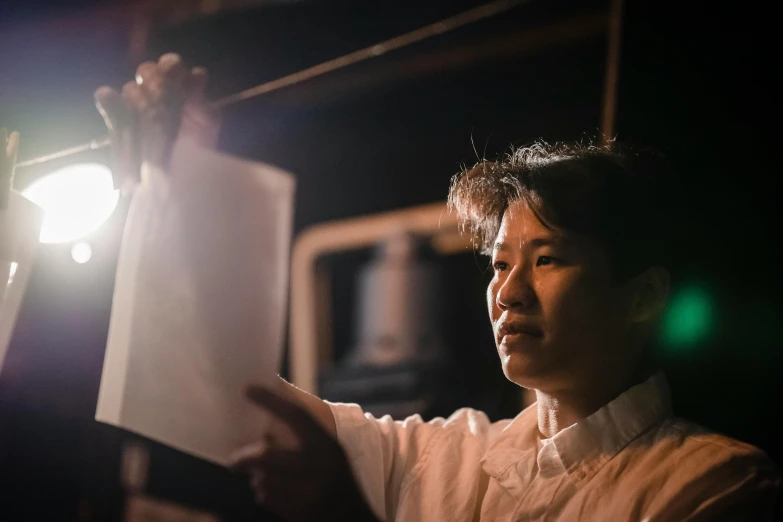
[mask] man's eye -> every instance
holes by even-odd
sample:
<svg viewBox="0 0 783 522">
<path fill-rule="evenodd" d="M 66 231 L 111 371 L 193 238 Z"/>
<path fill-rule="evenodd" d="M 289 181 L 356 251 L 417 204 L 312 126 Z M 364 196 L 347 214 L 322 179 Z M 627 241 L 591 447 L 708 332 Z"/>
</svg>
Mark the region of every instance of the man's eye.
<svg viewBox="0 0 783 522">
<path fill-rule="evenodd" d="M 554 262 L 554 258 L 550 256 L 539 256 L 537 260 L 536 266 L 543 266 L 552 264 Z"/>
<path fill-rule="evenodd" d="M 493 265 L 494 270 L 500 272 L 498 271 L 503 271 L 507 269 L 509 265 L 505 262 L 500 261 L 496 261 Z"/>
</svg>

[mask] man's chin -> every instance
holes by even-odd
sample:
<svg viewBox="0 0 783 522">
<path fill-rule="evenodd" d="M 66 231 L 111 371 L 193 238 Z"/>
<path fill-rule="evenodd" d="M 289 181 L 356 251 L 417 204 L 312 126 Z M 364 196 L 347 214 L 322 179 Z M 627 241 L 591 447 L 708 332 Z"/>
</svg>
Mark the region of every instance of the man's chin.
<svg viewBox="0 0 783 522">
<path fill-rule="evenodd" d="M 507 379 L 524 388 L 537 388 L 546 383 L 546 376 L 549 372 L 544 364 L 536 358 L 516 353 L 501 354 L 502 369 Z"/>
</svg>

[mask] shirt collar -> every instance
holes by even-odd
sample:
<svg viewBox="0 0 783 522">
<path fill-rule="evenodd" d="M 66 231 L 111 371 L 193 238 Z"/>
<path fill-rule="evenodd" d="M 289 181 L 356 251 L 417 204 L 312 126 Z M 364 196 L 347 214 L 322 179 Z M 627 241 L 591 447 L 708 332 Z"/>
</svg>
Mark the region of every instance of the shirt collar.
<svg viewBox="0 0 783 522">
<path fill-rule="evenodd" d="M 510 422 L 488 449 L 482 461 L 483 470 L 511 491 L 520 478 L 524 479 L 540 470 L 543 475 L 550 475 L 565 471 L 577 486 L 587 481 L 604 465 L 628 444 L 651 427 L 671 415 L 671 401 L 667 380 L 661 372 L 644 382 L 630 388 L 584 420 L 562 430 L 538 451 L 537 442 L 538 433 L 536 404 L 531 405 Z"/>
</svg>

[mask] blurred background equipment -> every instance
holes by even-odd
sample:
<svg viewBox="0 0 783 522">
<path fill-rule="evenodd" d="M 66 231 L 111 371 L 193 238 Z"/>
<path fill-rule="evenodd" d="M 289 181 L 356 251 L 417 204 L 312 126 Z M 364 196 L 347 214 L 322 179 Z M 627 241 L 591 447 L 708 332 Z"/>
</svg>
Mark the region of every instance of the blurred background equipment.
<svg viewBox="0 0 783 522">
<path fill-rule="evenodd" d="M 415 237 L 405 232 L 401 232 L 384 240 L 376 250 L 374 258 L 358 275 L 359 292 L 355 309 L 358 325 L 354 349 L 347 359 L 347 363 L 352 366 L 379 366 L 399 364 L 410 361 L 424 363 L 442 358 L 444 349 L 441 331 L 443 326 L 436 316 L 440 313 L 438 299 L 441 293 L 436 264 L 423 260 L 423 249 Z"/>
<path fill-rule="evenodd" d="M 345 361 L 348 367 L 384 366 L 410 362 L 418 364 L 445 358 L 442 334 L 436 302 L 442 285 L 433 262 L 425 263 L 418 257 L 424 248 L 422 238 L 433 239 L 443 253 L 468 249 L 464 239 L 458 236 L 457 241 L 437 242 L 438 237 L 449 238 L 456 233 L 456 220 L 442 202 L 427 205 L 316 225 L 302 232 L 294 243 L 292 255 L 292 278 L 290 314 L 290 352 L 291 376 L 295 385 L 314 393 L 320 364 L 333 364 L 334 352 L 328 330 L 332 319 L 332 296 L 329 291 L 329 275 L 318 262 L 326 255 L 377 246 L 376 258 L 360 269 L 353 282 L 358 284 L 354 292 L 352 339 L 347 344 L 353 347 Z"/>
<path fill-rule="evenodd" d="M 422 259 L 421 241 L 404 230 L 382 241 L 376 250 L 373 260 L 358 272 L 357 294 L 355 309 L 355 345 L 342 363 L 322 372 L 318 392 L 321 397 L 328 400 L 362 404 L 365 410 L 379 417 L 388 414 L 395 418 L 404 418 L 415 413 L 428 415 L 439 396 L 449 393 L 449 387 L 444 385 L 447 380 L 448 358 L 442 334 L 443 325 L 438 316 L 443 310 L 438 298 L 442 293 L 437 264 Z"/>
</svg>

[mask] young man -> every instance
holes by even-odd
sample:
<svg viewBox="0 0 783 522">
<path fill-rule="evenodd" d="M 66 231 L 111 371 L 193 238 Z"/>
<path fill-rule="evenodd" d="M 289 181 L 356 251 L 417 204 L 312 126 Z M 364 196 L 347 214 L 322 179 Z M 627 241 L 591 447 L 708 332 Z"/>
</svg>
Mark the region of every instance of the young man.
<svg viewBox="0 0 783 522">
<path fill-rule="evenodd" d="M 537 402 L 513 419 L 492 423 L 480 411 L 461 409 L 448 418 L 425 422 L 418 415 L 399 422 L 364 414 L 358 405 L 330 404 L 284 383 L 275 391 L 251 387 L 248 397 L 273 413 L 284 430 L 275 429 L 260 442 L 236 452 L 235 467 L 248 471 L 259 501 L 288 520 L 396 520 L 400 521 L 541 520 L 771 520 L 780 482 L 776 469 L 761 451 L 672 416 L 666 380 L 650 362 L 652 335 L 668 294 L 669 185 L 656 157 L 620 148 L 539 144 L 516 151 L 498 162 L 483 162 L 455 178 L 448 199 L 479 248 L 491 257 L 494 275 L 487 292 L 487 304 L 503 371 L 517 385 L 536 390 Z M 104 89 L 96 95 L 113 133 L 123 133 L 130 113 L 142 121 L 142 135 L 156 136 L 147 161 L 162 161 L 180 126 L 175 107 L 182 105 L 189 74 L 176 57 L 166 56 L 157 64 L 142 64 L 137 81 L 124 88 L 125 106 L 117 94 Z"/>
</svg>

